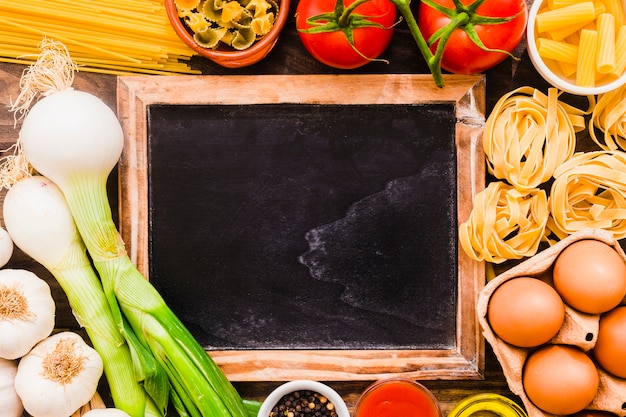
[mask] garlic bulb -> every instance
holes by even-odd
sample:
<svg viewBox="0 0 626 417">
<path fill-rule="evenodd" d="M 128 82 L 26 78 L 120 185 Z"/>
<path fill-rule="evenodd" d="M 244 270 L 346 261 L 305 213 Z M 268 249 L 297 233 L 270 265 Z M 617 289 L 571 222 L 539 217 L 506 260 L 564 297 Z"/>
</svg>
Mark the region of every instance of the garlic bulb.
<svg viewBox="0 0 626 417">
<path fill-rule="evenodd" d="M 90 401 L 96 392 L 98 384 L 103 372 L 103 363 L 101 358 L 95 350 L 86 344 L 82 337 L 73 332 L 65 331 L 49 337 L 40 342 L 25 356 L 20 360 L 15 381 L 15 388 L 22 401 L 25 410 L 34 417 L 66 417 L 71 415 L 83 405 Z"/>
<path fill-rule="evenodd" d="M 55 323 L 55 304 L 48 284 L 32 272 L 20 269 L 1 269 L 0 274 L 0 358 L 13 360 L 21 357 L 28 353 L 34 345 L 51 334 Z"/>
<path fill-rule="evenodd" d="M 17 362 L 0 358 L 0 416 L 7 417 L 20 417 L 23 413 L 23 407 L 21 401 L 16 392 L 14 386 L 14 381 L 17 370 Z"/>
<path fill-rule="evenodd" d="M 4 267 L 8 263 L 12 256 L 14 248 L 14 244 L 9 234 L 6 229 L 0 227 L 0 267 Z"/>
<path fill-rule="evenodd" d="M 131 417 L 127 413 L 121 410 L 114 408 L 107 408 L 103 409 L 94 409 L 87 412 L 81 417 Z"/>
</svg>

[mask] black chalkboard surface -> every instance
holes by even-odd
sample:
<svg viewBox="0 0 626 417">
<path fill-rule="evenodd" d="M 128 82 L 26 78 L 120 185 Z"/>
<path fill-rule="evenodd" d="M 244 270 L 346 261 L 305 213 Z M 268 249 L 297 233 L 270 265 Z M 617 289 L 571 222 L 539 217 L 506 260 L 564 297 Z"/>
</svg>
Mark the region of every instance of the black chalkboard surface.
<svg viewBox="0 0 626 417">
<path fill-rule="evenodd" d="M 120 113 L 128 140 L 120 166 L 121 232 L 136 262 L 178 316 L 233 380 L 288 379 L 305 376 L 317 379 L 360 379 L 382 374 L 403 374 L 428 378 L 474 378 L 480 376 L 482 351 L 473 311 L 480 267 L 465 260 L 457 245 L 457 226 L 468 205 L 465 186 L 480 187 L 485 168 L 474 160 L 482 121 L 480 79 L 466 79 L 463 91 L 418 89 L 408 93 L 399 87 L 414 89 L 416 77 L 386 76 L 365 77 L 318 76 L 317 83 L 305 83 L 302 77 L 287 76 L 279 91 L 263 84 L 268 76 L 217 77 L 181 78 L 193 84 L 186 89 L 149 77 L 122 77 L 118 92 Z M 242 98 L 239 87 L 244 80 L 262 87 L 257 93 Z M 334 86 L 331 98 L 310 86 Z M 397 82 L 392 96 L 380 88 Z M 287 363 L 269 377 L 278 360 Z"/>
<path fill-rule="evenodd" d="M 451 104 L 361 106 L 301 104 L 263 104 L 214 106 L 152 106 L 148 107 L 149 185 L 149 222 L 152 226 L 150 280 L 206 348 L 346 348 L 454 348 L 456 332 L 456 248 L 448 245 L 456 239 L 456 155 L 454 117 Z"/>
</svg>

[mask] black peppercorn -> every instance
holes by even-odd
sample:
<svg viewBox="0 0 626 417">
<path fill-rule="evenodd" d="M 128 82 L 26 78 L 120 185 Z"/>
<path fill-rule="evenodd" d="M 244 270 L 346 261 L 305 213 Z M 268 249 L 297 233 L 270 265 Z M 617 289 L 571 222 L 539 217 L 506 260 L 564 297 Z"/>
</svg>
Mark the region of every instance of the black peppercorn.
<svg viewBox="0 0 626 417">
<path fill-rule="evenodd" d="M 316 392 L 305 390 L 299 390 L 283 396 L 272 409 L 268 417 L 338 417 L 333 403 L 329 401 L 326 397 Z"/>
</svg>

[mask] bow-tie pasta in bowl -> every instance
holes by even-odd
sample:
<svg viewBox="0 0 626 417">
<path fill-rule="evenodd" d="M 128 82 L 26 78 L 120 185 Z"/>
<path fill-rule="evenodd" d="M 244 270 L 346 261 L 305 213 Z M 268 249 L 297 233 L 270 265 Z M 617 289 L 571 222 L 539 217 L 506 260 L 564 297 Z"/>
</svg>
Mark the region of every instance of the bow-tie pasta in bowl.
<svg viewBox="0 0 626 417">
<path fill-rule="evenodd" d="M 184 43 L 199 54 L 224 67 L 235 68 L 250 66 L 262 60 L 272 49 L 276 43 L 288 17 L 290 0 L 164 0 L 170 22 L 173 28 Z"/>
</svg>

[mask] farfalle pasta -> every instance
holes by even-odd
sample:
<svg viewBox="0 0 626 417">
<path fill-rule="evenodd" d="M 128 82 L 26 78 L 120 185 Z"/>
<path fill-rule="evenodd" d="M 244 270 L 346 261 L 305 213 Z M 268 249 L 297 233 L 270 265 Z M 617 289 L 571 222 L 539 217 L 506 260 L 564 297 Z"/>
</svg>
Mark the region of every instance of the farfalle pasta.
<svg viewBox="0 0 626 417">
<path fill-rule="evenodd" d="M 476 194 L 473 209 L 468 220 L 459 226 L 459 239 L 461 247 L 468 256 L 477 261 L 486 261 L 494 263 L 501 263 L 507 260 L 521 258 L 534 255 L 537 251 L 541 241 L 546 239 L 546 225 L 549 217 L 547 197 L 544 190 L 536 189 L 521 192 L 514 187 L 501 181 L 491 183 L 482 191 Z"/>
<path fill-rule="evenodd" d="M 501 97 L 487 120 L 483 137 L 483 146 L 486 157 L 488 171 L 498 179 L 506 180 L 510 184 L 521 190 L 534 189 L 551 178 L 556 168 L 573 156 L 575 149 L 577 132 L 585 128 L 584 112 L 560 101 L 558 90 L 550 88 L 547 96 L 536 89 L 529 87 L 521 87 Z"/>
<path fill-rule="evenodd" d="M 546 227 L 558 237 L 561 238 L 586 228 L 596 228 L 609 230 L 617 240 L 626 237 L 626 154 L 621 151 L 610 151 L 604 150 L 577 154 L 555 172 L 555 179 L 551 187 L 549 201 L 550 218 Z"/>
<path fill-rule="evenodd" d="M 611 91 L 610 91 L 599 96 L 596 106 L 591 116 L 589 124 L 589 129 L 590 137 L 604 150 L 626 150 L 626 85 Z M 596 129 L 602 132 L 602 138 L 597 136 Z"/>
<path fill-rule="evenodd" d="M 222 44 L 227 45 L 237 50 L 243 50 L 248 48 L 256 41 L 268 33 L 273 26 L 278 10 L 278 4 L 273 0 L 175 0 L 179 16 L 192 33 L 196 42 L 206 48 L 216 49 Z"/>
</svg>

